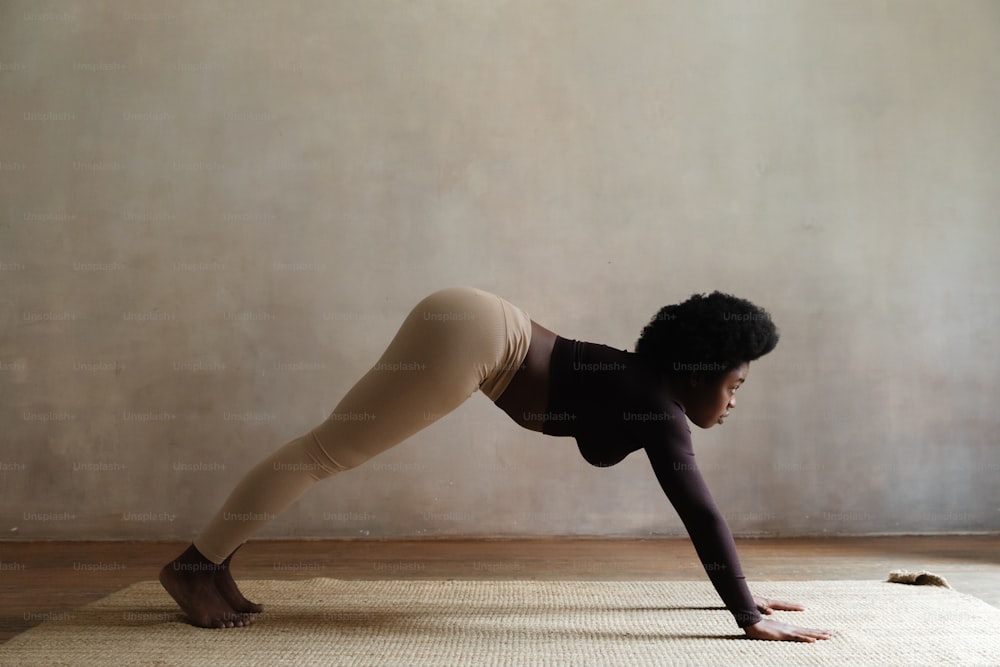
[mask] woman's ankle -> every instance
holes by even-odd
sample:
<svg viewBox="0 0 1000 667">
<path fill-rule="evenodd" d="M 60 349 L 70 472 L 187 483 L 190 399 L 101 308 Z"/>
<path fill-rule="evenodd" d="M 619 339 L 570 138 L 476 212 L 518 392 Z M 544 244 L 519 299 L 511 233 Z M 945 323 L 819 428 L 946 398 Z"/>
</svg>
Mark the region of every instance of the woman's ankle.
<svg viewBox="0 0 1000 667">
<path fill-rule="evenodd" d="M 212 561 L 202 554 L 193 543 L 189 547 L 176 558 L 172 563 L 174 569 L 192 572 L 213 572 L 225 567 L 227 563 L 220 564 Z"/>
</svg>

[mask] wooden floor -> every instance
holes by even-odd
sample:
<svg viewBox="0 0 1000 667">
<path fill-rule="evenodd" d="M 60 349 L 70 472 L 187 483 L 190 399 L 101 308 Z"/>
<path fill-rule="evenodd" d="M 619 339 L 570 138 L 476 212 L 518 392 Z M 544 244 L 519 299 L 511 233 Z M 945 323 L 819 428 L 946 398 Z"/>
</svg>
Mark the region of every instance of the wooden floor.
<svg viewBox="0 0 1000 667">
<path fill-rule="evenodd" d="M 299 579 L 317 577 L 372 579 L 707 580 L 688 539 L 584 539 L 548 538 L 519 540 L 412 540 L 260 541 L 249 544 L 233 558 L 236 579 Z M 759 539 L 737 541 L 745 573 L 751 583 L 770 580 L 885 579 L 891 569 L 929 570 L 946 578 L 953 587 L 1000 607 L 1000 536 L 911 536 L 903 537 Z M 186 544 L 158 542 L 0 542 L 0 643 L 48 618 L 95 600 L 135 582 L 155 579 L 160 566 L 185 548 Z"/>
</svg>

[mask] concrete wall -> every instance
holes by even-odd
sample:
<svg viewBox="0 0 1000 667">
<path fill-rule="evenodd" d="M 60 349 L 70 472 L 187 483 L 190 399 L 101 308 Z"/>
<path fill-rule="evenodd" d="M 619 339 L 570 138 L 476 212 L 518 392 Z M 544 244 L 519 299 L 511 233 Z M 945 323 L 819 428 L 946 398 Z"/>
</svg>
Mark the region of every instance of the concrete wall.
<svg viewBox="0 0 1000 667">
<path fill-rule="evenodd" d="M 656 308 L 714 288 L 739 294 L 770 308 L 784 336 L 774 354 L 754 364 L 734 417 L 723 428 L 694 432 L 700 463 L 737 535 L 1000 531 L 998 371 L 1000 206 L 1000 4 L 992 1 L 594 0 L 276 2 L 7 2 L 0 4 L 0 426 L 3 538 L 176 538 L 192 536 L 254 461 L 317 423 L 379 354 L 410 307 L 423 295 L 445 285 L 468 284 L 498 292 L 562 335 L 628 348 Z M 480 394 L 453 414 L 366 465 L 316 487 L 261 536 L 648 535 L 682 531 L 641 452 L 611 470 L 588 467 L 571 442 L 522 431 Z"/>
</svg>

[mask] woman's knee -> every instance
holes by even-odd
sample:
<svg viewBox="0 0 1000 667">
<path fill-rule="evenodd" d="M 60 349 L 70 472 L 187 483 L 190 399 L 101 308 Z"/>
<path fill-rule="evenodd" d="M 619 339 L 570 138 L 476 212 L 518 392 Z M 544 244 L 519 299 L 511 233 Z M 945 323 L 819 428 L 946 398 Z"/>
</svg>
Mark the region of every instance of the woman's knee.
<svg viewBox="0 0 1000 667">
<path fill-rule="evenodd" d="M 356 466 L 343 463 L 339 458 L 334 458 L 320 440 L 317 427 L 295 441 L 297 447 L 296 460 L 306 467 L 317 480 L 326 478 Z"/>
</svg>

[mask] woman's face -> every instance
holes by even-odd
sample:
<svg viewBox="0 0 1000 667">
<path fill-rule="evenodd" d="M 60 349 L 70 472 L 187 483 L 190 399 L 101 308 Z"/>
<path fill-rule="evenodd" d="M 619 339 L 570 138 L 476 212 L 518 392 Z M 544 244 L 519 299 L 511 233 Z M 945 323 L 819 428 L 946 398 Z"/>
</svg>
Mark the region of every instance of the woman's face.
<svg viewBox="0 0 1000 667">
<path fill-rule="evenodd" d="M 722 424 L 729 413 L 735 406 L 735 393 L 745 383 L 749 370 L 749 364 L 745 362 L 738 367 L 730 371 L 720 379 L 707 383 L 704 377 L 696 375 L 691 376 L 687 400 L 683 402 L 688 418 L 699 427 L 706 429 L 718 424 Z"/>
</svg>

